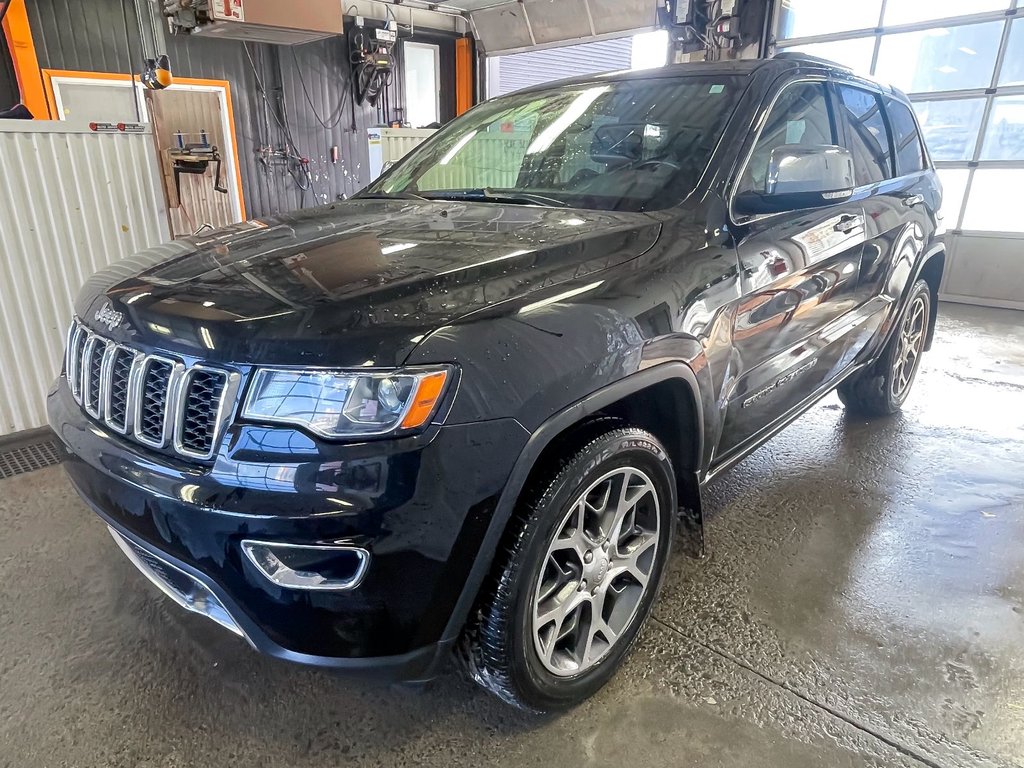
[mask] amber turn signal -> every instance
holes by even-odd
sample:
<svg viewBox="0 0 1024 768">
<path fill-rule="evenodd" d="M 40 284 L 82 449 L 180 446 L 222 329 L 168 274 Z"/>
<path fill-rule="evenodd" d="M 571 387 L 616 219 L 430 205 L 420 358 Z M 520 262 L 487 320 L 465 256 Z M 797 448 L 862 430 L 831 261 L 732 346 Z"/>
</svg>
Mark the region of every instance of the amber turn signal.
<svg viewBox="0 0 1024 768">
<path fill-rule="evenodd" d="M 420 427 L 429 419 L 442 393 L 448 375 L 447 371 L 440 371 L 422 377 L 413 396 L 412 404 L 400 425 L 404 429 L 411 429 Z"/>
</svg>

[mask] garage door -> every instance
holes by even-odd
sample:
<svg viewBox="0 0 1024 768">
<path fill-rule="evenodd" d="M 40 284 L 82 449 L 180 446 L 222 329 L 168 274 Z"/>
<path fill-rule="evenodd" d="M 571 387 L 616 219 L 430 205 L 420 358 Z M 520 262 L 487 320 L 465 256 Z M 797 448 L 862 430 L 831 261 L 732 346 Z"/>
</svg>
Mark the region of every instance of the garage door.
<svg viewBox="0 0 1024 768">
<path fill-rule="evenodd" d="M 1020 188 L 1024 188 L 1024 9 L 1014 9 L 1010 0 L 988 0 L 925 2 L 913 0 L 863 0 L 853 5 L 844 0 L 781 0 L 778 34 L 780 49 L 798 50 L 832 59 L 907 91 L 914 103 L 945 190 L 944 223 L 947 228 L 948 261 L 942 292 L 945 299 L 1024 309 L 1024 218 L 1016 211 Z"/>
<path fill-rule="evenodd" d="M 630 68 L 632 57 L 632 37 L 615 39 L 488 58 L 488 97 L 494 97 L 532 86 L 568 77 L 587 75 Z"/>
<path fill-rule="evenodd" d="M 555 45 L 592 38 L 609 37 L 652 28 L 656 25 L 657 0 L 523 0 L 454 0 L 445 5 L 470 10 L 474 32 L 484 52 L 491 55 Z"/>
</svg>

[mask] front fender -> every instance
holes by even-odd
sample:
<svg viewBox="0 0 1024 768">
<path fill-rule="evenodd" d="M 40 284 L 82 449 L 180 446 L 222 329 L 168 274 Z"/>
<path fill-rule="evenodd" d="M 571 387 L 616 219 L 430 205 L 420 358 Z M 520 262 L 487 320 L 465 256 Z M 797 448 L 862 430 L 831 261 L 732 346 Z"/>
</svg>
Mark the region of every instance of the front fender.
<svg viewBox="0 0 1024 768">
<path fill-rule="evenodd" d="M 699 382 L 696 375 L 688 364 L 676 361 L 655 365 L 604 387 L 562 409 L 547 419 L 534 430 L 514 465 L 483 538 L 475 561 L 444 635 L 445 640 L 454 641 L 459 637 L 486 577 L 492 568 L 496 553 L 515 511 L 519 498 L 538 459 L 553 440 L 575 425 L 628 396 L 665 381 L 679 381 L 689 388 L 695 398 L 700 398 Z M 684 484 L 693 490 L 688 498 L 680 498 L 680 503 L 684 506 L 689 532 L 695 535 L 695 545 L 699 551 L 703 549 L 703 519 L 697 475 L 694 471 L 692 482 Z M 703 454 L 704 428 L 698 423 L 699 456 Z"/>
</svg>

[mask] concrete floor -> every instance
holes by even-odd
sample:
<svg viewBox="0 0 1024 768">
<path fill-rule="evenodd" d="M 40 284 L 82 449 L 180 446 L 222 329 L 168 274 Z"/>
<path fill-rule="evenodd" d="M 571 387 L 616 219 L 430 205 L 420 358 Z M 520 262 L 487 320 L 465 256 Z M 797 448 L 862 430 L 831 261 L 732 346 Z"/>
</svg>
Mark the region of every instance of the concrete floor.
<svg viewBox="0 0 1024 768">
<path fill-rule="evenodd" d="M 184 613 L 147 583 L 119 553 L 100 522 L 78 501 L 58 467 L 0 481 L 0 765 L 31 766 L 379 765 L 824 766 L 1006 766 L 1024 761 L 1024 314 L 944 305 L 938 338 L 902 417 L 871 423 L 847 419 L 834 395 L 717 482 L 709 493 L 711 555 L 703 562 L 676 556 L 655 614 L 629 663 L 606 690 L 573 713 L 539 720 L 513 712 L 452 674 L 422 689 L 374 686 L 259 657 L 241 642 L 200 617 Z"/>
</svg>

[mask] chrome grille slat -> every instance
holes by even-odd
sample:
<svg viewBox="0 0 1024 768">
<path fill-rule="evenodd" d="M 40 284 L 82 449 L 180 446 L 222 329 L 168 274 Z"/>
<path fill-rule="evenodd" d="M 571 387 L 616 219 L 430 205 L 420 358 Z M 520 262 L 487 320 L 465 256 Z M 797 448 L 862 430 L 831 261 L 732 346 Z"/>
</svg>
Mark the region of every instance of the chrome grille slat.
<svg viewBox="0 0 1024 768">
<path fill-rule="evenodd" d="M 105 378 L 107 387 L 104 399 L 104 420 L 107 425 L 121 434 L 127 434 L 132 426 L 131 411 L 134 400 L 133 393 L 134 384 L 133 377 L 137 364 L 145 357 L 140 353 L 120 345 L 112 345 L 109 372 Z"/>
<path fill-rule="evenodd" d="M 115 431 L 152 448 L 169 449 L 189 458 L 208 459 L 212 457 L 227 421 L 241 379 L 237 373 L 201 364 L 186 367 L 183 362 L 162 355 L 146 354 L 131 347 L 115 343 L 91 331 L 76 319 L 68 333 L 68 345 L 65 355 L 65 374 L 74 398 L 88 415 Z"/>
<path fill-rule="evenodd" d="M 107 342 L 96 334 L 91 334 L 83 346 L 81 381 L 82 403 L 87 413 L 95 418 L 100 418 L 102 409 L 103 367 L 106 352 Z"/>
</svg>

